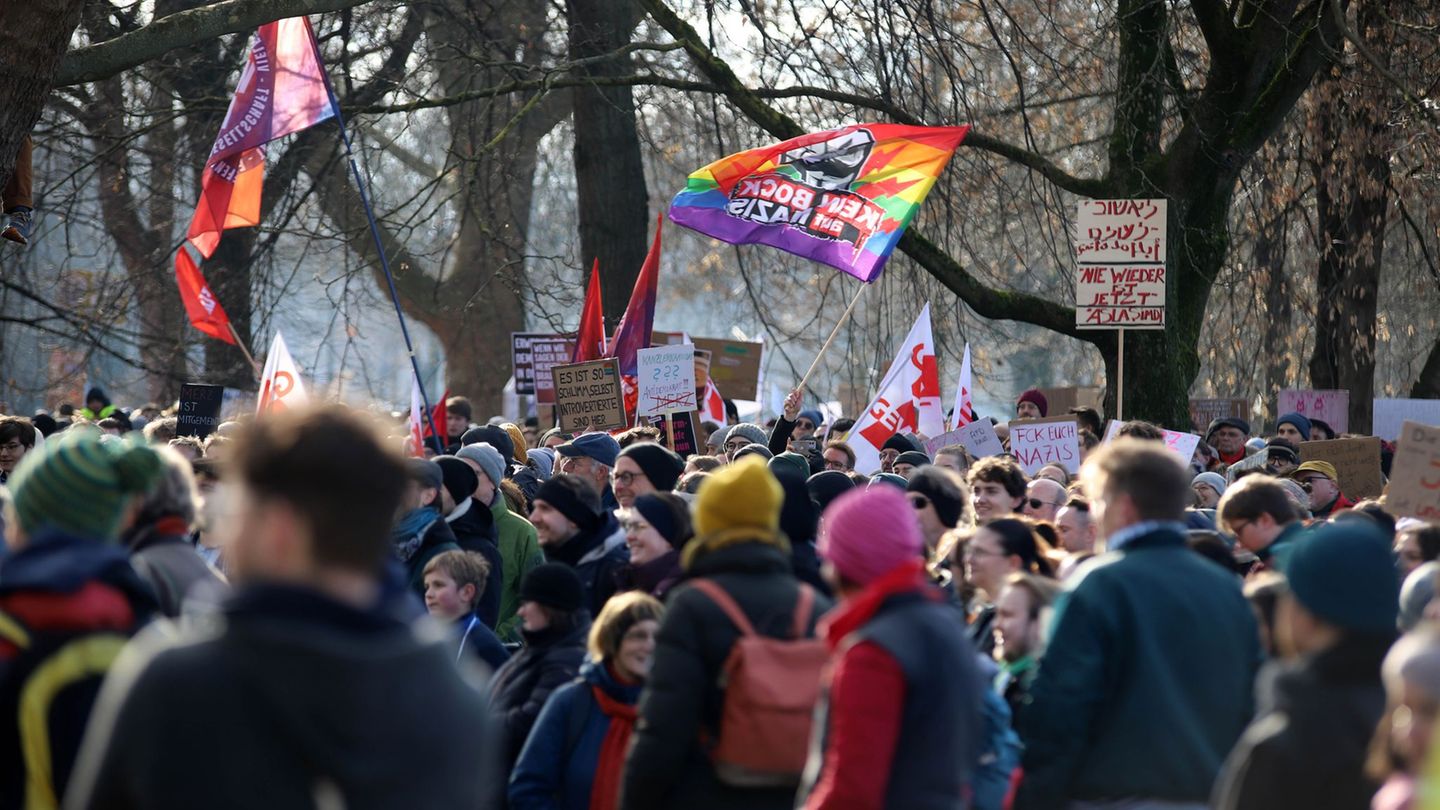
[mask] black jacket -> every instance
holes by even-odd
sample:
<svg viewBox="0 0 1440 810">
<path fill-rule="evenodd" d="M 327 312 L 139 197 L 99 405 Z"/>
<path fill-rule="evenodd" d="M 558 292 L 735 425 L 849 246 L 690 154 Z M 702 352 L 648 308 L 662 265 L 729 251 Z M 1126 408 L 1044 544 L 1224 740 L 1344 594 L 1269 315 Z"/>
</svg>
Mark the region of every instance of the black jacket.
<svg viewBox="0 0 1440 810">
<path fill-rule="evenodd" d="M 456 518 L 446 520 L 460 549 L 480 553 L 490 565 L 490 571 L 475 612 L 486 626 L 494 629 L 497 624 L 503 587 L 503 561 L 498 545 L 498 534 L 493 515 L 488 506 L 472 498 L 466 511 Z"/>
<path fill-rule="evenodd" d="M 459 549 L 454 532 L 444 519 L 438 516 L 425 530 L 421 544 L 408 561 L 404 561 L 407 581 L 411 589 L 423 600 L 425 587 L 423 572 L 429 561 L 443 552 Z"/>
<path fill-rule="evenodd" d="M 494 743 L 481 692 L 455 666 L 454 642 L 431 631 L 430 637 L 380 610 L 360 611 L 308 590 L 271 585 L 251 587 L 228 601 L 221 621 L 183 631 L 145 633 L 123 655 L 115 676 L 106 682 L 72 782 L 66 808 L 261 808 L 283 810 L 333 804 L 357 810 L 402 807 L 480 807 L 495 796 Z"/>
<path fill-rule="evenodd" d="M 553 691 L 576 677 L 586 654 L 586 643 L 590 625 L 588 615 L 580 612 L 569 626 L 552 628 L 536 633 L 522 631 L 527 645 L 495 672 L 490 695 L 490 709 L 499 720 L 504 734 L 504 763 L 507 769 L 515 762 L 544 704 Z"/>
<path fill-rule="evenodd" d="M 625 542 L 624 535 L 614 514 L 607 511 L 598 526 L 582 530 L 562 545 L 543 548 L 548 562 L 562 563 L 573 568 L 584 586 L 586 601 L 585 605 L 591 616 L 597 616 L 607 600 L 615 593 L 621 572 L 629 564 L 629 552 Z"/>
<path fill-rule="evenodd" d="M 1274 683 L 1274 707 L 1260 713 L 1232 751 L 1217 782 L 1212 806 L 1220 810 L 1243 810 L 1301 806 L 1310 810 L 1368 810 L 1377 787 L 1363 774 L 1367 748 L 1384 711 L 1386 698 L 1380 675 L 1381 664 L 1392 639 L 1388 637 L 1348 636 L 1333 648 L 1317 653 L 1279 676 Z"/>
<path fill-rule="evenodd" d="M 718 731 L 724 696 L 718 682 L 722 667 L 740 634 L 720 607 L 703 594 L 682 584 L 671 593 L 659 633 L 654 660 L 639 707 L 639 715 L 624 769 L 621 806 L 625 810 L 647 810 L 651 808 L 788 810 L 795 802 L 795 790 L 740 790 L 720 783 L 700 742 L 702 732 L 713 737 Z M 712 578 L 736 601 L 759 633 L 781 638 L 790 636 L 799 590 L 788 554 L 772 543 L 754 541 L 726 544 L 712 549 L 708 538 L 691 541 L 700 547 L 686 550 L 687 576 Z M 813 617 L 817 617 L 831 606 L 827 599 L 817 594 Z"/>
<path fill-rule="evenodd" d="M 782 414 L 777 419 L 768 438 L 767 446 L 775 456 L 788 450 L 789 442 L 794 430 L 796 422 L 787 420 Z M 816 444 L 815 448 L 807 453 L 800 453 L 806 456 L 812 475 L 824 471 L 823 446 L 818 435 L 814 437 Z"/>
</svg>

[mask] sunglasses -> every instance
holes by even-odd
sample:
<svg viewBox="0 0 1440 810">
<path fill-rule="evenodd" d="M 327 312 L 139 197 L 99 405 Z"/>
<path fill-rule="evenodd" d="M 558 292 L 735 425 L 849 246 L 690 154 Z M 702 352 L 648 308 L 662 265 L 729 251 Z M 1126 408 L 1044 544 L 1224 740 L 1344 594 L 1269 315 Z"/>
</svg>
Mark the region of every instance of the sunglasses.
<svg viewBox="0 0 1440 810">
<path fill-rule="evenodd" d="M 801 429 L 811 430 L 815 429 L 815 425 L 807 420 L 801 420 L 796 422 L 796 428 Z"/>
<path fill-rule="evenodd" d="M 1031 509 L 1039 509 L 1045 506 L 1059 506 L 1063 504 L 1047 502 L 1034 498 L 1030 498 L 1026 500 Z"/>
<path fill-rule="evenodd" d="M 909 499 L 913 507 L 917 510 L 923 509 L 931 503 L 925 496 L 917 495 L 911 495 Z"/>
</svg>

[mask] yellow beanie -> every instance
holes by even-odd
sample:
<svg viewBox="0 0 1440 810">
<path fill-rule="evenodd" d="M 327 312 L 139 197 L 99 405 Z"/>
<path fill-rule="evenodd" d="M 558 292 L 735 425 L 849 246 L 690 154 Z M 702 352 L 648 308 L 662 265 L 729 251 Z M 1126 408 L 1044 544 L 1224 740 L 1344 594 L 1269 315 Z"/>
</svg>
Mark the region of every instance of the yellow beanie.
<svg viewBox="0 0 1440 810">
<path fill-rule="evenodd" d="M 694 529 L 697 537 L 735 528 L 755 528 L 771 533 L 778 531 L 783 495 L 782 488 L 759 455 L 748 455 L 715 471 L 702 485 L 695 501 L 694 514 Z"/>
<path fill-rule="evenodd" d="M 508 434 L 512 441 L 512 455 L 515 462 L 522 465 L 528 464 L 528 443 L 521 428 L 515 423 L 502 423 L 501 428 Z"/>
</svg>

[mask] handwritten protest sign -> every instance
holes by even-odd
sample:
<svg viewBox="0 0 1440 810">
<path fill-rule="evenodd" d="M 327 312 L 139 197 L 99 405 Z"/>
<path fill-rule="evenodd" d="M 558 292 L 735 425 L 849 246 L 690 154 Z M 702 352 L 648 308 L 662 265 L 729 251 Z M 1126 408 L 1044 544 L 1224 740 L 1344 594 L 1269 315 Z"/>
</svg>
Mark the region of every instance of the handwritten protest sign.
<svg viewBox="0 0 1440 810">
<path fill-rule="evenodd" d="M 1196 450 L 1202 438 L 1195 434 L 1166 430 L 1162 429 L 1164 443 L 1168 449 L 1175 453 L 1187 465 L 1192 459 Z M 1118 437 L 1119 431 L 1124 423 L 1109 419 L 1103 441 L 1109 442 Z"/>
<path fill-rule="evenodd" d="M 225 387 L 216 385 L 185 383 L 181 387 L 177 416 L 176 435 L 204 438 L 214 431 L 221 421 L 220 417 L 225 394 Z"/>
<path fill-rule="evenodd" d="M 512 332 L 512 368 L 515 381 L 515 393 L 522 395 L 533 395 L 535 392 L 533 370 L 531 342 L 533 338 L 551 337 L 550 333 L 534 333 Z"/>
<path fill-rule="evenodd" d="M 637 414 L 644 417 L 697 410 L 695 363 L 695 347 L 689 344 L 680 344 L 641 349 L 637 353 L 637 383 L 639 390 Z"/>
<path fill-rule="evenodd" d="M 675 414 L 671 417 L 673 421 L 674 445 L 671 445 L 664 417 L 651 417 L 650 424 L 660 431 L 660 442 L 684 458 L 698 454 L 704 454 L 705 450 L 698 439 L 699 435 L 697 413 L 693 412 Z"/>
<path fill-rule="evenodd" d="M 1003 455 L 1005 450 L 995 431 L 994 426 L 985 418 L 956 429 L 925 440 L 926 453 L 933 459 L 940 449 L 954 445 L 962 445 L 975 458 Z"/>
<path fill-rule="evenodd" d="M 697 337 L 693 339 L 695 348 L 711 351 L 710 376 L 727 399 L 758 400 L 758 387 L 764 348 L 764 343 L 748 342 Z"/>
<path fill-rule="evenodd" d="M 1205 431 L 1211 422 L 1217 419 L 1234 417 L 1250 421 L 1250 408 L 1248 400 L 1241 398 L 1205 398 L 1205 399 L 1189 399 L 1189 410 L 1193 429 L 1199 432 Z"/>
<path fill-rule="evenodd" d="M 613 357 L 573 364 L 556 365 L 552 369 L 561 430 L 568 433 L 615 429 L 627 427 L 617 361 Z"/>
<path fill-rule="evenodd" d="M 1373 399 L 1373 435 L 1386 440 L 1393 441 L 1400 438 L 1402 426 L 1405 421 L 1412 421 L 1422 425 L 1440 426 L 1440 399 Z"/>
<path fill-rule="evenodd" d="M 530 346 L 534 394 L 537 403 L 555 404 L 555 397 L 552 370 L 555 365 L 569 363 L 574 353 L 575 340 L 560 336 L 547 336 L 530 339 Z"/>
<path fill-rule="evenodd" d="M 1277 416 L 1292 413 L 1298 413 L 1309 419 L 1318 419 L 1324 421 L 1338 434 L 1348 432 L 1349 390 L 1304 390 L 1286 389 L 1279 393 Z"/>
<path fill-rule="evenodd" d="M 1033 475 L 1042 467 L 1048 464 L 1059 464 L 1072 474 L 1079 472 L 1081 458 L 1078 422 L 1072 417 L 1056 417 L 1036 420 L 1014 420 L 1009 423 L 1010 451 L 1027 475 Z"/>
<path fill-rule="evenodd" d="M 1364 437 L 1299 443 L 1301 461 L 1327 461 L 1335 467 L 1341 491 L 1353 500 L 1380 496 L 1384 486 L 1380 465 L 1380 439 L 1373 437 Z"/>
<path fill-rule="evenodd" d="M 1431 521 L 1440 520 L 1440 427 L 1429 426 L 1407 420 L 1403 423 L 1391 471 L 1391 478 L 1386 497 L 1386 509 L 1397 516 L 1418 518 Z"/>
<path fill-rule="evenodd" d="M 1165 320 L 1166 290 L 1166 236 L 1167 200 L 1086 200 L 1079 203 L 1074 244 L 1077 263 L 1076 300 L 1076 327 L 1084 329 L 1163 329 Z"/>
</svg>

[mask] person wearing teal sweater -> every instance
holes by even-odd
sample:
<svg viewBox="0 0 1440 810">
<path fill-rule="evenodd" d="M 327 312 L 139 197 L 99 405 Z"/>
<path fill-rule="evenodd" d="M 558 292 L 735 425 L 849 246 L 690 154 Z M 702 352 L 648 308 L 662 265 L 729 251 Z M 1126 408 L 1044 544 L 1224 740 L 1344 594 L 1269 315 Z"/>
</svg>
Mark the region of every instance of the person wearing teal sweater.
<svg viewBox="0 0 1440 810">
<path fill-rule="evenodd" d="M 476 471 L 479 482 L 474 498 L 489 505 L 495 522 L 503 571 L 503 584 L 496 633 L 503 642 L 517 643 L 521 641 L 516 613 L 519 606 L 519 585 L 527 573 L 545 562 L 534 527 L 525 518 L 510 511 L 497 483 L 503 479 L 505 461 L 498 451 L 488 443 L 478 442 L 461 448 L 456 455 L 467 462 Z"/>
<path fill-rule="evenodd" d="M 1253 683 L 1261 658 L 1257 623 L 1242 593 L 1238 579 L 1186 548 L 1183 518 L 1191 478 L 1177 458 L 1158 443 L 1122 438 L 1087 459 L 1081 475 L 1109 550 L 1074 573 L 1057 603 L 1050 642 L 1031 690 L 1031 702 L 1021 721 L 1020 735 L 1025 742 L 1024 775 L 1014 806 L 1019 810 L 1049 810 L 1073 803 L 1169 802 L 1178 807 L 1204 807 L 1222 763 L 1252 717 Z"/>
</svg>

